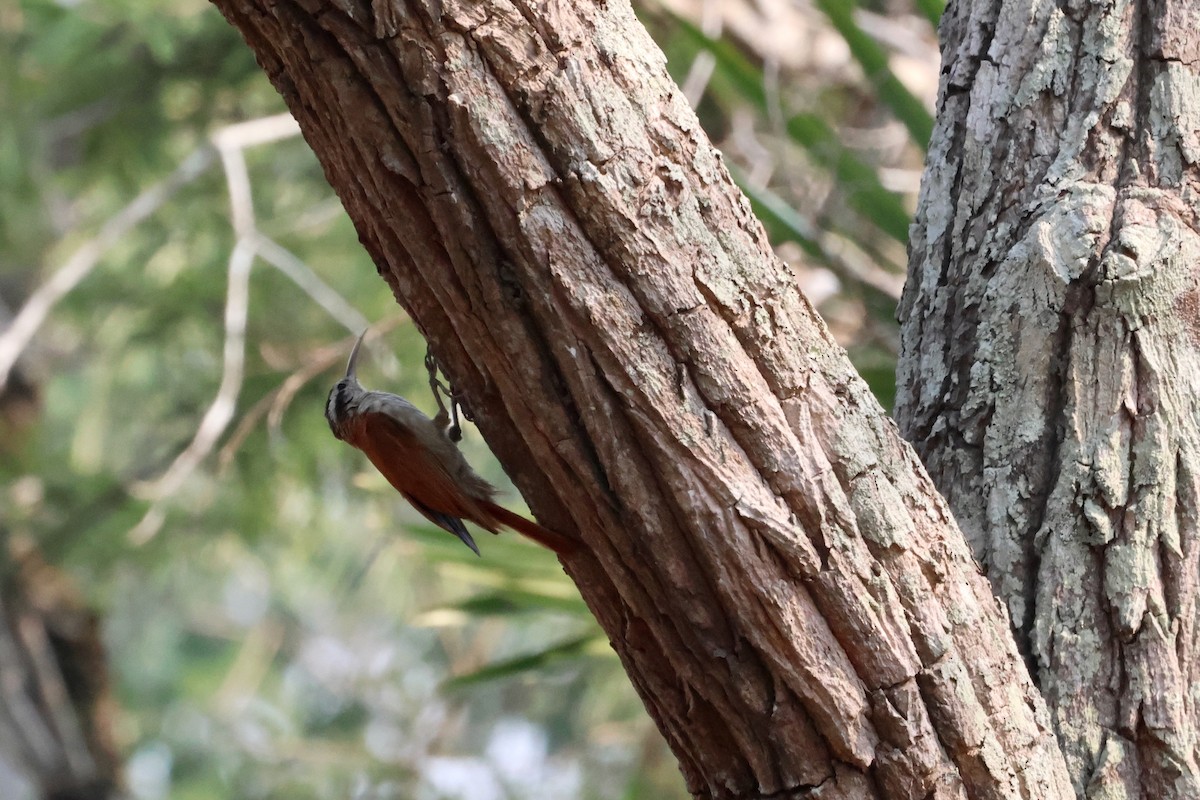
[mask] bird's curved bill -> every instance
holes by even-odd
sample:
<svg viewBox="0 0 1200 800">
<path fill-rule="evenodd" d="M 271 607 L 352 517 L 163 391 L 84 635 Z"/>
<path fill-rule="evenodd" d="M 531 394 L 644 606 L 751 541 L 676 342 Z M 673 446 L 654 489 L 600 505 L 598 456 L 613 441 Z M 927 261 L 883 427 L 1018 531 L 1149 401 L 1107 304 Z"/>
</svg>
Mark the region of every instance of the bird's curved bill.
<svg viewBox="0 0 1200 800">
<path fill-rule="evenodd" d="M 346 378 L 356 379 L 356 366 L 361 347 L 365 337 L 369 329 L 365 329 L 360 335 L 353 348 L 349 357 L 346 370 Z"/>
</svg>

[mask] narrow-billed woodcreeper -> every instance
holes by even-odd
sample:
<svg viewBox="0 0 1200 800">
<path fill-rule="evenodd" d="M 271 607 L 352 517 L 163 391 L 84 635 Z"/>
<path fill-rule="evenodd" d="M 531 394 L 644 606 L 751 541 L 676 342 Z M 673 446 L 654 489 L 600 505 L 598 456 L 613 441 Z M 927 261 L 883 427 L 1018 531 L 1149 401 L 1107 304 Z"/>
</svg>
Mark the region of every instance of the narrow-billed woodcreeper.
<svg viewBox="0 0 1200 800">
<path fill-rule="evenodd" d="M 572 541 L 492 502 L 496 490 L 472 469 L 447 431 L 449 422 L 444 409 L 432 420 L 403 397 L 390 393 L 364 390 L 356 378 L 356 364 L 365 331 L 351 352 L 344 378 L 338 381 L 329 393 L 325 414 L 334 436 L 361 450 L 396 490 L 430 521 L 455 535 L 478 555 L 479 549 L 462 521 L 466 519 L 495 534 L 505 526 L 562 555 L 572 550 Z M 435 378 L 431 377 L 438 403 L 442 405 Z"/>
</svg>

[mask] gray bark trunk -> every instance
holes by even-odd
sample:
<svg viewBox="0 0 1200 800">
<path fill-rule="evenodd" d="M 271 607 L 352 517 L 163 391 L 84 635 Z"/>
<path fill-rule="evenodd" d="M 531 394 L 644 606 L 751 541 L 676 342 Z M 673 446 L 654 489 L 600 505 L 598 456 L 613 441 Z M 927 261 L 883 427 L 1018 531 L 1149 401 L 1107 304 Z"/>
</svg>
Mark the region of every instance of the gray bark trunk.
<svg viewBox="0 0 1200 800">
<path fill-rule="evenodd" d="M 1046 698 L 1077 794 L 1089 797 L 1200 798 L 1197 770 L 1197 618 L 1200 383 L 1197 203 L 1200 115 L 1200 10 L 1191 0 L 1079 3 L 975 1 L 952 4 L 942 25 L 944 63 L 939 115 L 912 240 L 911 270 L 901 310 L 903 344 L 896 420 L 923 457 L 1012 617 L 1021 647 Z"/>
<path fill-rule="evenodd" d="M 565 563 L 679 760 L 689 788 L 696 797 L 1064 798 L 1071 795 L 1065 768 L 1004 616 L 931 482 L 778 261 L 692 112 L 666 75 L 663 59 L 625 3 L 402 2 L 215 0 L 247 40 L 292 109 L 377 264 L 468 401 L 482 432 L 543 523 L 581 540 L 582 549 Z"/>
</svg>

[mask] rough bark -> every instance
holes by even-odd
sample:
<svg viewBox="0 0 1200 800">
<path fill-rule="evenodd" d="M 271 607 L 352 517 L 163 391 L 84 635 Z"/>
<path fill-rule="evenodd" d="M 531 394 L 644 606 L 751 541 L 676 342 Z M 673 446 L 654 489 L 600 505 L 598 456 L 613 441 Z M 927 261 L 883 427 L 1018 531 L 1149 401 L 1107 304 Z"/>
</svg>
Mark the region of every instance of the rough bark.
<svg viewBox="0 0 1200 800">
<path fill-rule="evenodd" d="M 248 42 L 292 109 L 377 264 L 468 401 L 482 432 L 543 523 L 580 539 L 584 547 L 564 565 L 605 629 L 697 797 L 1060 798 L 1071 794 L 1066 772 L 1002 611 L 928 477 L 776 258 L 695 117 L 666 75 L 663 59 L 625 4 L 421 2 L 215 0 Z"/>
<path fill-rule="evenodd" d="M 938 120 L 912 240 L 911 272 L 901 310 L 903 337 L 897 418 L 904 435 L 915 443 L 1014 620 L 1019 642 L 1047 699 L 1077 794 L 1089 797 L 1200 798 L 1197 764 L 1197 616 L 1200 386 L 1200 277 L 1196 211 L 1200 152 L 1200 9 L 1190 0 L 1073 2 L 980 0 L 953 4 L 942 24 L 944 64 Z"/>
</svg>

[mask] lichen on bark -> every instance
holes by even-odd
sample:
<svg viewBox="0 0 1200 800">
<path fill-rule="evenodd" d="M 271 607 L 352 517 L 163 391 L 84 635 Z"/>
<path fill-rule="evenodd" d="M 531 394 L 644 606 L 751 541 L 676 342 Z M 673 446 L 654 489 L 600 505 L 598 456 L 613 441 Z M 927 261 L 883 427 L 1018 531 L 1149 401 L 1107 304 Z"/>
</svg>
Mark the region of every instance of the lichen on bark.
<svg viewBox="0 0 1200 800">
<path fill-rule="evenodd" d="M 913 236 L 910 277 L 901 308 L 903 338 L 896 420 L 921 454 L 1013 618 L 1017 637 L 1048 702 L 1078 795 L 1091 797 L 1195 798 L 1200 795 L 1196 719 L 1197 457 L 1200 440 L 1200 353 L 1194 336 L 1200 248 L 1196 215 L 1198 142 L 1197 97 L 1200 42 L 1195 5 L 1187 2 L 1060 4 L 1034 1 L 1015 4 L 984 1 L 951 5 L 943 25 L 943 79 L 938 120 Z"/>
<path fill-rule="evenodd" d="M 579 538 L 584 547 L 565 563 L 674 752 L 696 797 L 1061 798 L 1071 791 L 1043 702 L 1034 690 L 999 608 L 940 496 L 782 265 L 627 3 L 511 3 L 216 0 L 241 31 L 292 109 L 377 264 L 470 404 L 480 429 L 543 523 Z"/>
</svg>

